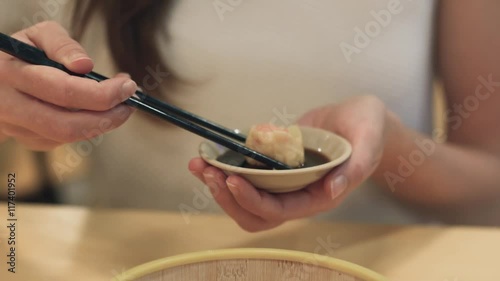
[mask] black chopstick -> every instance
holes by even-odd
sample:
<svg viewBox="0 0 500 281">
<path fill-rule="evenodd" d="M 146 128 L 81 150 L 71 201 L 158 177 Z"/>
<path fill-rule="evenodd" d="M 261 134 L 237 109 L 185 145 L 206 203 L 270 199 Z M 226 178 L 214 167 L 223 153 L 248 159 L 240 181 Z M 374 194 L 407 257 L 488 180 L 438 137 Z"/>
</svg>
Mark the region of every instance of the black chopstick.
<svg viewBox="0 0 500 281">
<path fill-rule="evenodd" d="M 188 120 L 202 125 L 212 130 L 242 142 L 246 142 L 246 136 L 235 132 L 234 131 L 215 123 L 211 121 L 175 106 L 151 97 L 140 91 L 137 91 L 136 94 L 142 101 L 155 107 L 155 108 L 164 110 L 170 112 L 172 112 Z M 102 81 L 108 79 L 108 78 L 92 71 L 91 73 L 87 74 L 87 78 L 90 78 L 97 81 Z"/>
<path fill-rule="evenodd" d="M 174 106 L 151 97 L 140 91 L 136 91 L 136 95 L 140 98 L 132 97 L 124 102 L 126 104 L 144 111 L 170 122 L 182 128 L 221 145 L 236 152 L 252 158 L 272 168 L 281 170 L 286 169 L 291 169 L 287 165 L 251 149 L 240 143 L 224 137 L 209 130 L 207 128 L 233 139 L 241 142 L 245 141 L 246 137 L 222 126 Z M 98 81 L 98 82 L 109 79 L 103 75 L 93 72 L 82 74 L 75 73 L 69 70 L 60 63 L 50 60 L 46 55 L 44 51 L 13 38 L 0 32 L 0 50 L 26 62 L 37 65 L 43 65 L 59 69 L 71 75 L 82 77 Z M 186 121 L 187 120 L 194 122 L 194 124 Z M 208 128 L 200 127 L 204 126 Z"/>
</svg>

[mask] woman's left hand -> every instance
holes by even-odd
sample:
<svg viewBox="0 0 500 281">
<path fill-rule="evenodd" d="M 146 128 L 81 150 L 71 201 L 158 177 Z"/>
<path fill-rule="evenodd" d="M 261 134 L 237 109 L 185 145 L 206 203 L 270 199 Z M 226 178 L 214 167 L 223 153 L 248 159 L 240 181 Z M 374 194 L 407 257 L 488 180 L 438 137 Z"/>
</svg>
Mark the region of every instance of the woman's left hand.
<svg viewBox="0 0 500 281">
<path fill-rule="evenodd" d="M 243 178 L 233 175 L 228 177 L 219 169 L 209 165 L 200 158 L 192 159 L 189 164 L 190 171 L 200 180 L 208 186 L 216 201 L 230 217 L 236 221 L 244 230 L 251 232 L 261 231 L 273 228 L 289 220 L 297 219 L 312 216 L 332 209 L 339 205 L 350 192 L 370 177 L 377 167 L 382 157 L 389 114 L 384 105 L 379 99 L 373 96 L 354 97 L 339 104 L 331 105 L 312 110 L 299 119 L 298 125 L 316 127 L 331 131 L 344 137 L 351 143 L 353 150 L 351 157 L 343 164 L 333 170 L 323 178 L 301 190 L 282 194 L 271 194 L 256 188 Z"/>
</svg>

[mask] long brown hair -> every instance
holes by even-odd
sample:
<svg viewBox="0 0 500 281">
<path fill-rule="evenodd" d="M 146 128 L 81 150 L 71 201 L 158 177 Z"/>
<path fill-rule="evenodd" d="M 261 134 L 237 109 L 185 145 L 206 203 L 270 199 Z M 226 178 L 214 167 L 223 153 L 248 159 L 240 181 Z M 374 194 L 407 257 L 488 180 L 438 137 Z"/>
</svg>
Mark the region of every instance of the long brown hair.
<svg viewBox="0 0 500 281">
<path fill-rule="evenodd" d="M 74 15 L 72 19 L 72 26 L 73 36 L 77 39 L 81 38 L 87 26 L 90 19 L 95 12 L 102 12 L 102 16 L 105 17 L 108 42 L 113 59 L 119 70 L 130 74 L 134 80 L 140 84 L 148 74 L 148 67 L 156 70 L 157 66 L 162 72 L 167 72 L 167 68 L 159 51 L 156 42 L 156 37 L 165 16 L 167 16 L 171 1 L 167 0 L 88 0 L 86 1 L 77 1 L 74 11 Z M 148 89 L 148 93 L 157 96 L 161 96 L 160 87 Z"/>
</svg>

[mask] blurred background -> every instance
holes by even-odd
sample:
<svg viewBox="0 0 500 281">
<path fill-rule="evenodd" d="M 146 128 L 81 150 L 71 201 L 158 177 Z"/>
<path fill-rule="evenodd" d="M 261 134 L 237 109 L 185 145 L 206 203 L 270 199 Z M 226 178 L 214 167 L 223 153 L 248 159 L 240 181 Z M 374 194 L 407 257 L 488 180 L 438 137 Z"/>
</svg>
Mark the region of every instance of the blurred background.
<svg viewBox="0 0 500 281">
<path fill-rule="evenodd" d="M 86 158 L 77 156 L 72 159 L 67 158 L 74 154 L 67 152 L 73 149 L 69 145 L 60 147 L 50 152 L 34 152 L 27 149 L 11 140 L 0 144 L 0 176 L 15 172 L 18 176 L 16 201 L 21 202 L 33 202 L 57 204 L 84 201 L 75 199 L 84 196 L 88 187 L 81 185 L 89 170 L 89 164 Z M 70 14 L 61 12 L 67 1 L 59 0 L 53 0 L 54 5 L 50 5 L 49 0 L 42 9 L 39 1 L 30 0 L 22 1 L 12 1 L 0 0 L 0 31 L 9 34 L 27 27 L 42 20 L 49 19 L 55 20 L 63 24 L 70 21 L 66 17 Z M 434 127 L 440 129 L 440 132 L 445 132 L 446 121 L 444 111 L 446 105 L 443 96 L 443 89 L 440 82 L 436 80 L 434 90 L 434 110 L 433 115 Z M 0 199 L 5 200 L 7 190 L 3 187 L 0 191 Z M 77 165 L 69 167 L 59 163 L 78 162 Z M 445 135 L 438 136 L 443 139 L 436 139 L 437 142 L 444 141 Z M 64 172 L 64 178 L 57 177 L 60 172 Z M 30 17 L 19 17 L 19 15 L 30 15 Z M 13 10 L 17 13 L 9 12 Z"/>
</svg>

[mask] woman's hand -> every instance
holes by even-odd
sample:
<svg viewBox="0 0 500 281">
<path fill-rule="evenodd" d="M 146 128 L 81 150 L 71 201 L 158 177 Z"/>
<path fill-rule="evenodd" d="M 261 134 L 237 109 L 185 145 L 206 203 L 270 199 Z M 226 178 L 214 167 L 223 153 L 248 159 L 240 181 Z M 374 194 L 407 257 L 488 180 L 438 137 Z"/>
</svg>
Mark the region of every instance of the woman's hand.
<svg viewBox="0 0 500 281">
<path fill-rule="evenodd" d="M 89 79 L 71 76 L 57 69 L 44 66 L 31 65 L 0 52 L 0 97 L 2 101 L 0 105 L 0 141 L 10 137 L 14 138 L 19 142 L 34 150 L 50 150 L 59 145 L 92 138 L 105 133 L 123 124 L 133 111 L 121 103 L 134 94 L 137 86 L 128 76 L 122 75 L 99 83 Z M 44 22 L 12 35 L 15 38 L 44 50 L 49 58 L 63 64 L 69 69 L 74 72 L 83 74 L 92 71 L 93 63 L 81 46 L 69 36 L 67 32 L 59 25 L 53 22 Z"/>
<path fill-rule="evenodd" d="M 297 122 L 301 125 L 322 128 L 336 133 L 344 137 L 352 144 L 353 150 L 351 157 L 342 165 L 332 171 L 319 181 L 301 190 L 284 194 L 271 194 L 255 188 L 247 181 L 241 177 L 232 175 L 228 177 L 220 170 L 207 164 L 200 158 L 193 159 L 189 164 L 189 168 L 192 173 L 209 187 L 216 201 L 223 209 L 231 217 L 244 229 L 251 232 L 266 230 L 278 226 L 286 221 L 311 216 L 337 207 L 351 191 L 365 181 L 375 171 L 382 157 L 389 114 L 384 105 L 378 98 L 371 96 L 363 96 L 350 99 L 342 103 L 315 109 L 306 114 Z"/>
</svg>

